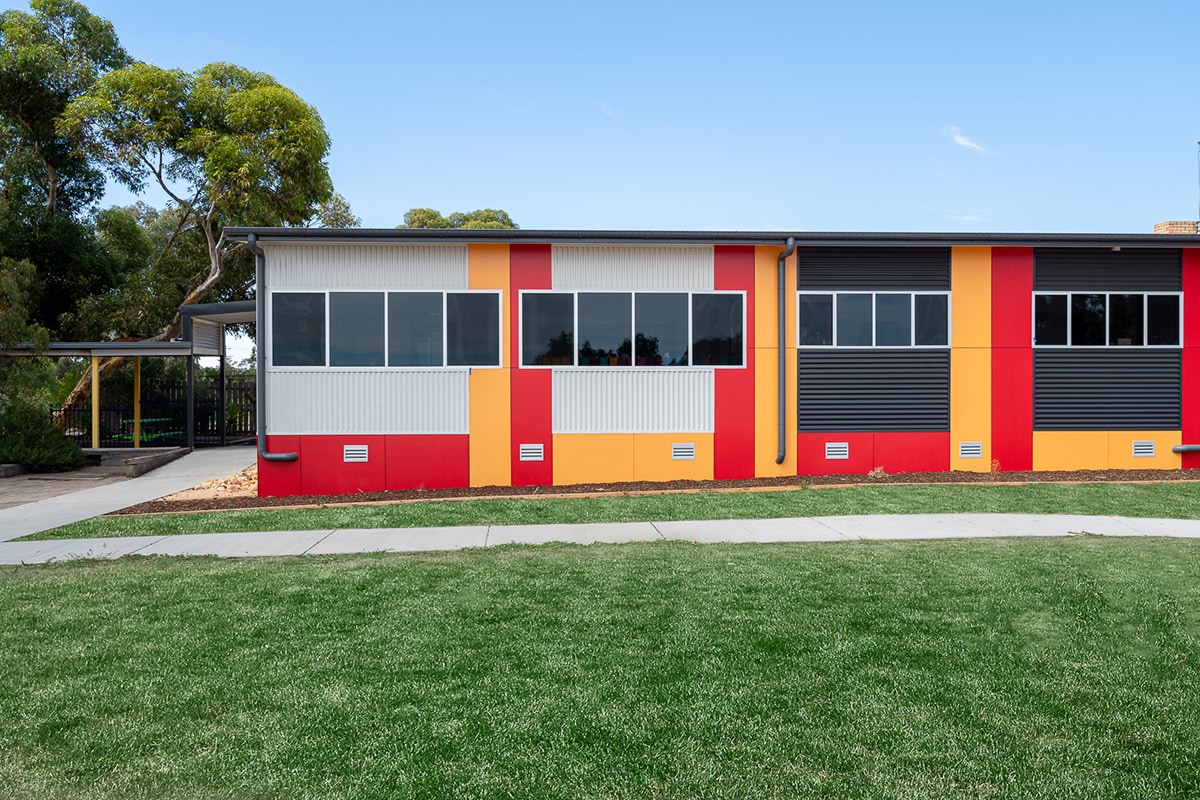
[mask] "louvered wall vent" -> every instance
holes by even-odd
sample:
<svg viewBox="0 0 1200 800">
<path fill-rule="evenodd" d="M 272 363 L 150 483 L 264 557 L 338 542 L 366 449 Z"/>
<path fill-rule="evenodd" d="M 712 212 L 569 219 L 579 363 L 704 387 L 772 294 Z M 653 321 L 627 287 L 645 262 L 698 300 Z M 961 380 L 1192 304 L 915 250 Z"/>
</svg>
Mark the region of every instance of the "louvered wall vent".
<svg viewBox="0 0 1200 800">
<path fill-rule="evenodd" d="M 691 443 L 674 443 L 672 446 L 672 460 L 695 460 L 695 444 Z"/>
<path fill-rule="evenodd" d="M 544 460 L 544 444 L 521 444 L 519 450 L 519 460 L 523 462 L 539 462 Z"/>
<path fill-rule="evenodd" d="M 343 459 L 344 463 L 359 463 L 368 462 L 368 445 L 344 445 L 343 450 Z"/>
<path fill-rule="evenodd" d="M 959 458 L 964 459 L 975 459 L 983 457 L 983 453 L 982 442 L 959 442 Z"/>
<path fill-rule="evenodd" d="M 1156 443 L 1152 440 L 1135 440 L 1132 444 L 1132 453 L 1133 457 L 1139 457 L 1152 458 L 1156 456 Z"/>
<path fill-rule="evenodd" d="M 828 460 L 848 460 L 849 456 L 849 446 L 848 442 L 825 442 L 825 458 Z"/>
</svg>

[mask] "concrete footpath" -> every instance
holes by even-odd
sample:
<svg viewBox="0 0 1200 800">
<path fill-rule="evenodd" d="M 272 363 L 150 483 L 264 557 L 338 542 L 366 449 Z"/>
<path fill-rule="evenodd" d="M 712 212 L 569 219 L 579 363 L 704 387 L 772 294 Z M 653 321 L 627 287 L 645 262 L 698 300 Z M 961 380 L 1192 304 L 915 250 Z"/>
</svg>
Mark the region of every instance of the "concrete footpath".
<svg viewBox="0 0 1200 800">
<path fill-rule="evenodd" d="M 581 544 L 674 540 L 701 543 L 837 542 L 858 540 L 957 539 L 1034 536 L 1046 537 L 1080 535 L 1200 538 L 1200 520 L 1149 519 L 1103 516 L 987 514 L 839 516 L 777 519 L 665 522 L 368 529 L 193 534 L 62 540 L 0 542 L 0 564 L 28 564 L 81 559 L 110 559 L 133 555 L 248 557 L 316 555 L 385 552 L 419 552 L 454 550 L 514 544 L 543 544 L 553 542 Z"/>
<path fill-rule="evenodd" d="M 255 447 L 237 446 L 197 450 L 142 476 L 0 509 L 0 543 L 104 514 L 197 486 L 205 481 L 239 472 L 256 462 Z"/>
</svg>

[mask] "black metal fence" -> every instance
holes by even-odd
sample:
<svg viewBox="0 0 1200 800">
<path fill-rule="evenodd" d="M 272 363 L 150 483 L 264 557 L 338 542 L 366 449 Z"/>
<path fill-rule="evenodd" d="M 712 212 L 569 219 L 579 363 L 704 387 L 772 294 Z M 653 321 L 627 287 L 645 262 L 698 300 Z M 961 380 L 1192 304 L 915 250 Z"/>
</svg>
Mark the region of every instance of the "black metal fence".
<svg viewBox="0 0 1200 800">
<path fill-rule="evenodd" d="M 195 388 L 195 447 L 218 446 L 252 438 L 256 435 L 255 386 L 254 382 L 230 381 L 226 385 L 223 419 L 221 398 L 216 387 L 201 386 L 199 382 Z M 168 382 L 143 387 L 143 398 L 141 402 L 141 442 L 143 446 L 185 446 L 187 442 L 187 404 L 186 383 Z M 134 422 L 132 401 L 111 404 L 104 402 L 103 392 L 100 413 L 100 447 L 133 447 Z M 92 412 L 88 404 L 80 408 L 51 409 L 52 417 L 66 435 L 83 447 L 92 447 Z"/>
</svg>

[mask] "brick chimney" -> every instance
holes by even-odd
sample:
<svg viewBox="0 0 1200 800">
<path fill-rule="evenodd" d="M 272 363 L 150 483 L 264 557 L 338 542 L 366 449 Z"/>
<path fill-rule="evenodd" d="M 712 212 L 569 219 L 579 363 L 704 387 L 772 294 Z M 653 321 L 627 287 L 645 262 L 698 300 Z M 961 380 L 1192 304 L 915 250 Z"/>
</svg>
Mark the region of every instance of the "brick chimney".
<svg viewBox="0 0 1200 800">
<path fill-rule="evenodd" d="M 1198 223 L 1195 221 L 1164 221 L 1154 225 L 1154 234 L 1181 234 L 1185 235 L 1190 234 L 1195 236 L 1198 232 Z"/>
</svg>

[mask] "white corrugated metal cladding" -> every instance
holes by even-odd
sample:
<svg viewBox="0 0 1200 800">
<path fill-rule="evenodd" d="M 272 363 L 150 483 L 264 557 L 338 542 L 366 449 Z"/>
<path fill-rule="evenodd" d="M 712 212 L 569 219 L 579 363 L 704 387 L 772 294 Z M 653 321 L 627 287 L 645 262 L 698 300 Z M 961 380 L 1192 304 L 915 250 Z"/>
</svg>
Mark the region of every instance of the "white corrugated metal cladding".
<svg viewBox="0 0 1200 800">
<path fill-rule="evenodd" d="M 617 291 L 656 290 L 699 291 L 712 290 L 714 286 L 714 252 L 712 246 L 686 246 L 554 245 L 552 249 L 552 284 L 554 290 L 598 290 Z"/>
<path fill-rule="evenodd" d="M 326 244 L 288 244 L 268 246 L 268 282 L 270 290 L 347 290 L 428 289 L 443 290 L 466 289 L 468 285 L 467 260 L 467 246 L 461 245 Z"/>
<path fill-rule="evenodd" d="M 271 371 L 268 398 L 268 427 L 271 434 L 464 434 L 469 432 L 469 371 L 465 369 L 389 370 L 324 370 L 275 368 Z"/>
<path fill-rule="evenodd" d="M 582 369 L 555 370 L 552 381 L 552 424 L 554 433 L 701 433 L 714 431 L 715 380 L 713 368 L 668 367 L 664 368 Z"/>
</svg>

